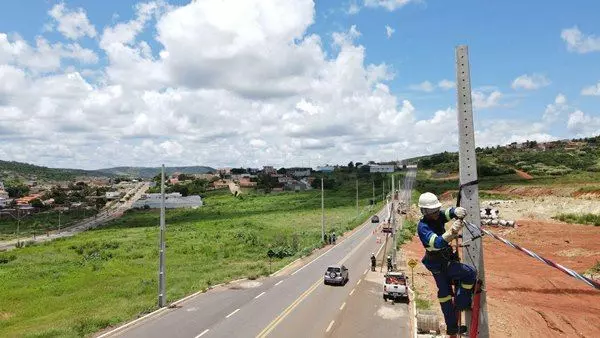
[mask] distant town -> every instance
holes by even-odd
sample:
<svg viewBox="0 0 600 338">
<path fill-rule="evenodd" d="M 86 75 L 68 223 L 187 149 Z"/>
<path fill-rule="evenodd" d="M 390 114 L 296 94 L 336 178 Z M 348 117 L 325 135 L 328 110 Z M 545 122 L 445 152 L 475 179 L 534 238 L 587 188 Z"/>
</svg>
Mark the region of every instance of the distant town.
<svg viewBox="0 0 600 338">
<path fill-rule="evenodd" d="M 122 175 L 117 177 L 78 177 L 70 181 L 61 181 L 42 179 L 30 174 L 25 180 L 22 175 L 15 175 L 5 171 L 1 176 L 4 180 L 0 182 L 0 218 L 22 218 L 32 214 L 48 211 L 63 213 L 78 211 L 92 215 L 97 213 L 134 208 L 144 209 L 159 208 L 161 204 L 160 184 L 160 173 L 151 178 L 147 178 Z M 329 173 L 340 167 L 327 165 L 314 168 L 304 167 L 282 168 L 277 169 L 272 166 L 265 166 L 261 169 L 257 168 L 219 168 L 206 173 L 189 173 L 173 172 L 165 176 L 165 208 L 195 208 L 203 205 L 202 194 L 207 191 L 221 189 L 228 190 L 235 195 L 242 194 L 251 190 L 259 190 L 267 193 L 289 191 L 304 191 L 319 187 L 320 182 L 315 182 L 315 173 Z M 390 173 L 407 166 L 399 162 L 377 163 L 371 161 L 367 164 L 350 162 L 346 167 L 350 166 L 360 171 L 374 173 Z"/>
</svg>

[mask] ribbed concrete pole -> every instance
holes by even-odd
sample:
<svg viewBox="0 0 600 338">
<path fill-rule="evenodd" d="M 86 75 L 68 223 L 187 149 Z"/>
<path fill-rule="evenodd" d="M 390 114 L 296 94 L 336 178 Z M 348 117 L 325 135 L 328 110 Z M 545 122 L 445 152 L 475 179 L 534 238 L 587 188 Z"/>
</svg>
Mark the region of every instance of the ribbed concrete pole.
<svg viewBox="0 0 600 338">
<path fill-rule="evenodd" d="M 477 166 L 475 148 L 474 130 L 470 78 L 470 71 L 468 53 L 468 48 L 465 44 L 456 48 L 457 93 L 458 101 L 457 111 L 459 138 L 459 157 L 460 185 L 477 180 Z M 482 243 L 481 239 L 470 242 L 472 235 L 468 228 L 463 228 L 463 242 L 469 242 L 469 246 L 463 247 L 462 256 L 462 262 L 474 266 L 478 272 L 478 278 L 483 281 L 483 289 L 480 300 L 479 326 L 477 337 L 488 338 L 489 333 L 485 285 L 485 275 Z M 466 220 L 480 228 L 480 214 L 478 184 L 467 186 L 461 190 L 461 206 L 467 209 L 467 215 Z M 466 325 L 470 326 L 472 312 L 466 311 Z"/>
</svg>

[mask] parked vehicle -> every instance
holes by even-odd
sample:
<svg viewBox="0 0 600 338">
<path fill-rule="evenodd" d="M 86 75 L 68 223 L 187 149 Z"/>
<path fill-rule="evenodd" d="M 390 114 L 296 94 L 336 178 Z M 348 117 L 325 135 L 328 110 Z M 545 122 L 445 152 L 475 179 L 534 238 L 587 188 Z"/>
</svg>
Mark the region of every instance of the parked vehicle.
<svg viewBox="0 0 600 338">
<path fill-rule="evenodd" d="M 349 273 L 347 268 L 343 265 L 331 265 L 326 269 L 324 276 L 324 285 L 335 284 L 344 285 L 348 282 L 349 278 Z"/>
<path fill-rule="evenodd" d="M 385 302 L 389 299 L 394 301 L 401 300 L 405 300 L 408 304 L 409 300 L 406 275 L 402 272 L 389 272 L 385 274 L 385 279 L 383 293 L 383 298 Z"/>
</svg>

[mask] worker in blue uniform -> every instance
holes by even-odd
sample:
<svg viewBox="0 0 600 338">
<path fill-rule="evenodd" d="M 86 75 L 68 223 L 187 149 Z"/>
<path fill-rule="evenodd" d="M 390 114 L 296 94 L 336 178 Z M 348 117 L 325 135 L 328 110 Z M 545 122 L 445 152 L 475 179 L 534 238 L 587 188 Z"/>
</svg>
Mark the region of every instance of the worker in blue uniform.
<svg viewBox="0 0 600 338">
<path fill-rule="evenodd" d="M 463 207 L 450 208 L 442 210 L 440 200 L 432 193 L 428 192 L 420 195 L 418 205 L 423 215 L 418 225 L 418 235 L 426 251 L 422 262 L 428 270 L 432 273 L 438 288 L 438 299 L 445 319 L 448 335 L 452 336 L 463 332 L 465 328 L 458 328 L 457 310 L 461 311 L 471 307 L 472 290 L 476 279 L 476 271 L 470 266 L 459 262 L 458 255 L 452 249 L 450 244 L 452 240 L 458 237 L 463 225 L 462 219 L 466 216 L 466 211 Z M 461 219 L 453 224 L 449 230 L 445 230 L 445 223 L 456 218 Z M 453 281 L 458 281 L 454 304 L 452 300 L 453 291 L 452 286 Z"/>
</svg>

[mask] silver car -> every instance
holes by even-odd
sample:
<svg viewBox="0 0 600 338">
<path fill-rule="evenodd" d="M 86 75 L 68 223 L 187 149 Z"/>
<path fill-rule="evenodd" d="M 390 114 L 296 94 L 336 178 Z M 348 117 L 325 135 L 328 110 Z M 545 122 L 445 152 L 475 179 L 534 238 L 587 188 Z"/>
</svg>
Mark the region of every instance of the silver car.
<svg viewBox="0 0 600 338">
<path fill-rule="evenodd" d="M 324 285 L 335 284 L 344 285 L 348 282 L 349 278 L 349 273 L 347 268 L 343 265 L 333 265 L 328 267 L 324 275 Z"/>
</svg>

